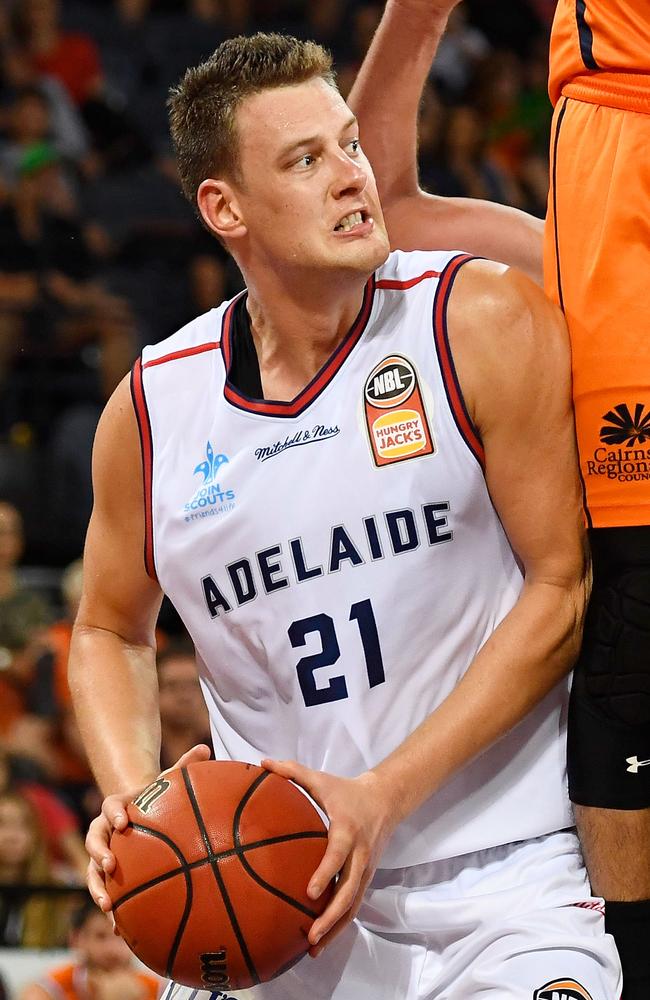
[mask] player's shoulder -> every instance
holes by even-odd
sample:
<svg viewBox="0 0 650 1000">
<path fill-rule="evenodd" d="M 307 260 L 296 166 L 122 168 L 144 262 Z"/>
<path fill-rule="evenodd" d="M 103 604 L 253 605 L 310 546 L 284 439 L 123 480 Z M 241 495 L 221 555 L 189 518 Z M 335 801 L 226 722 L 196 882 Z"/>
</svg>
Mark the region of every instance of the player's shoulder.
<svg viewBox="0 0 650 1000">
<path fill-rule="evenodd" d="M 376 280 L 379 288 L 409 289 L 429 279 L 438 279 L 453 265 L 454 261 L 465 259 L 469 256 L 460 250 L 401 250 L 397 249 L 392 251 L 385 262 L 376 273 Z"/>
<path fill-rule="evenodd" d="M 205 348 L 218 346 L 222 333 L 223 317 L 232 299 L 224 302 L 193 319 L 171 335 L 155 344 L 146 346 L 142 352 L 143 363 L 154 361 L 180 352 L 191 351 L 204 346 Z"/>
<path fill-rule="evenodd" d="M 488 339 L 492 351 L 500 346 L 505 347 L 512 341 L 516 349 L 533 344 L 539 337 L 562 344 L 569 343 L 566 327 L 562 313 L 537 284 L 517 268 L 482 258 L 476 258 L 467 261 L 459 271 L 449 300 L 448 319 L 454 326 L 471 330 L 475 339 Z"/>
</svg>

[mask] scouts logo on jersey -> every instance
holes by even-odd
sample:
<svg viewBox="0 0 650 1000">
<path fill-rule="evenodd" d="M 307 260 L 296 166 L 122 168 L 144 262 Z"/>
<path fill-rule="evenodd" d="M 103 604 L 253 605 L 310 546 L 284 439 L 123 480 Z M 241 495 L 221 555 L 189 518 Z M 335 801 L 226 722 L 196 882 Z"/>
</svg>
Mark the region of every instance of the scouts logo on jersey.
<svg viewBox="0 0 650 1000">
<path fill-rule="evenodd" d="M 184 505 L 183 511 L 187 523 L 209 516 L 217 516 L 234 509 L 235 492 L 231 489 L 223 489 L 220 484 L 219 469 L 229 462 L 227 455 L 215 452 L 208 439 L 204 460 L 195 466 L 193 475 L 202 475 L 203 479 L 201 485 L 189 502 Z"/>
<path fill-rule="evenodd" d="M 570 979 L 559 979 L 548 983 L 544 986 L 533 993 L 533 1000 L 593 1000 L 588 991 L 580 984 L 574 980 Z"/>
<path fill-rule="evenodd" d="M 435 447 L 418 381 L 417 373 L 412 363 L 402 356 L 393 355 L 385 358 L 376 366 L 367 379 L 364 388 L 364 407 L 370 445 L 375 464 L 379 467 L 423 455 L 434 454 Z"/>
</svg>

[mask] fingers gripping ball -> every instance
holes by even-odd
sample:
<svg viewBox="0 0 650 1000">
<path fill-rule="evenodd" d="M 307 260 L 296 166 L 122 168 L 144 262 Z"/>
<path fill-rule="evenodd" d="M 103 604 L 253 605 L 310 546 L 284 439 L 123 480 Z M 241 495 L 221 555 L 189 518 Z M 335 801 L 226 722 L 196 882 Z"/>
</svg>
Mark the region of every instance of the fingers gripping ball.
<svg viewBox="0 0 650 1000">
<path fill-rule="evenodd" d="M 129 826 L 124 832 L 114 831 L 110 844 L 117 861 L 114 873 L 106 879 L 117 928 L 132 950 L 150 969 L 179 983 L 196 988 L 241 989 L 270 980 L 293 965 L 308 949 L 307 935 L 312 923 L 330 901 L 331 888 L 314 903 L 307 895 L 307 883 L 323 857 L 327 844 L 327 829 L 309 800 L 290 781 L 252 765 L 238 762 L 203 761 L 159 777 L 128 806 Z"/>
</svg>

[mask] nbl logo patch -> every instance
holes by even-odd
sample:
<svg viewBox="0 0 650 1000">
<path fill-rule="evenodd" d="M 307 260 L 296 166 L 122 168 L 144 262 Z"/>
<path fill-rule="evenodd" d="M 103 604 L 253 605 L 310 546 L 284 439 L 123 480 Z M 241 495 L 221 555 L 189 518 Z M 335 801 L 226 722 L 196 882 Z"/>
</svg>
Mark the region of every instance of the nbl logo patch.
<svg viewBox="0 0 650 1000">
<path fill-rule="evenodd" d="M 414 365 L 403 356 L 392 355 L 383 359 L 373 370 L 367 379 L 364 388 L 364 410 L 370 445 L 375 465 L 379 467 L 414 457 L 435 453 L 435 446 Z"/>
<path fill-rule="evenodd" d="M 580 984 L 576 981 L 572 979 L 559 979 L 550 982 L 533 993 L 533 1000 L 592 1000 L 590 993 Z"/>
</svg>

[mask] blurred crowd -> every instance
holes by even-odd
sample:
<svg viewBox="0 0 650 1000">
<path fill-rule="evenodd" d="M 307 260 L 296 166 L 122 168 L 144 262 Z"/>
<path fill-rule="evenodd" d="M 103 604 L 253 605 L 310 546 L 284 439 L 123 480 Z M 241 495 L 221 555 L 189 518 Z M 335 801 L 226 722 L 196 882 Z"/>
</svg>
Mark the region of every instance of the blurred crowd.
<svg viewBox="0 0 650 1000">
<path fill-rule="evenodd" d="M 84 832 L 99 803 L 72 714 L 66 678 L 67 650 L 84 572 L 80 556 L 91 503 L 90 454 L 95 427 L 104 402 L 145 344 L 157 341 L 242 287 L 239 272 L 218 244 L 206 235 L 180 193 L 166 122 L 166 94 L 187 67 L 206 57 L 225 36 L 255 30 L 281 30 L 316 39 L 333 50 L 342 92 L 347 94 L 381 14 L 383 3 L 360 0 L 46 0 L 9 0 L 0 6 L 0 889 L 0 945 L 50 946 L 64 942 L 71 905 L 63 890 L 84 880 Z M 422 185 L 436 194 L 492 199 L 544 215 L 547 186 L 550 107 L 546 94 L 548 35 L 554 0 L 467 0 L 455 10 L 431 72 L 421 108 L 419 157 Z M 165 765 L 209 733 L 192 657 L 169 605 L 161 618 L 159 669 Z M 27 883 L 62 891 L 26 897 L 16 888 Z"/>
</svg>

